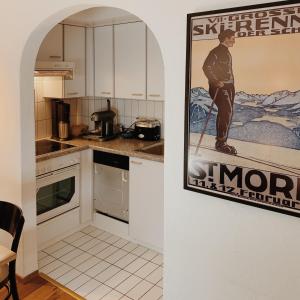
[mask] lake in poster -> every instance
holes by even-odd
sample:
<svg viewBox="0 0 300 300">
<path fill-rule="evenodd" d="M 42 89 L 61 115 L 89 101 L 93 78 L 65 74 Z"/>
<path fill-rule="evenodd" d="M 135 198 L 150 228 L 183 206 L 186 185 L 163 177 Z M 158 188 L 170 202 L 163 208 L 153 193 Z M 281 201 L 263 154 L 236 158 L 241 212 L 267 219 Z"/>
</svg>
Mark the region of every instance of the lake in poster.
<svg viewBox="0 0 300 300">
<path fill-rule="evenodd" d="M 185 163 L 184 186 L 187 189 L 250 205 L 298 216 L 300 211 L 300 57 L 300 3 L 279 2 L 270 4 L 192 14 L 188 15 L 185 126 Z"/>
</svg>

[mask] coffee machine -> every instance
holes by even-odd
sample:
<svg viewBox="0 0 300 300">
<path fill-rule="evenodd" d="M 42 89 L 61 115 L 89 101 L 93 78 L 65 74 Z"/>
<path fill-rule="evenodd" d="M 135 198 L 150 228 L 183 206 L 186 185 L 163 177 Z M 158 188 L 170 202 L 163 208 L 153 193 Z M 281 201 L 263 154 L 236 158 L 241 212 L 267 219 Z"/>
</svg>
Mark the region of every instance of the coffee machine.
<svg viewBox="0 0 300 300">
<path fill-rule="evenodd" d="M 70 104 L 66 103 L 62 100 L 58 99 L 52 99 L 51 105 L 52 111 L 52 138 L 54 139 L 65 140 L 69 139 L 70 125 Z"/>
<path fill-rule="evenodd" d="M 111 106 L 109 98 L 107 101 L 107 109 L 106 111 L 94 112 L 91 116 L 91 120 L 95 122 L 95 130 L 90 132 L 90 136 L 89 137 L 90 139 L 107 140 L 115 137 L 116 133 L 114 127 L 114 119 L 116 115 L 116 113 L 115 112 L 111 110 Z"/>
</svg>

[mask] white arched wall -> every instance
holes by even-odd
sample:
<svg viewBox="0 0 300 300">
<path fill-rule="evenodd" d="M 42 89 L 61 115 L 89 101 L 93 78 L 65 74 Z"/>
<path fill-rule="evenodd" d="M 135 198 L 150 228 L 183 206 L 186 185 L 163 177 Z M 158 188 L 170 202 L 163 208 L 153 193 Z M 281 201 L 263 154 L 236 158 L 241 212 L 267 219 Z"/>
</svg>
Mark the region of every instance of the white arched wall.
<svg viewBox="0 0 300 300">
<path fill-rule="evenodd" d="M 171 300 L 220 300 L 266 300 L 299 299 L 300 291 L 299 280 L 300 276 L 299 263 L 300 242 L 298 238 L 300 231 L 300 220 L 289 216 L 238 204 L 183 190 L 183 148 L 186 22 L 186 13 L 244 5 L 242 0 L 226 1 L 212 0 L 208 3 L 197 0 L 187 0 L 177 3 L 171 0 L 158 1 L 122 0 L 55 0 L 49 1 L 29 0 L 25 1 L 11 0 L 3 0 L 1 4 L 0 19 L 0 34 L 1 38 L 0 57 L 0 125 L 1 131 L 0 166 L 0 198 L 21 205 L 27 218 L 19 259 L 18 271 L 22 275 L 27 275 L 36 269 L 35 216 L 32 212 L 35 190 L 35 175 L 33 105 L 33 82 L 32 75 L 34 60 L 39 46 L 47 31 L 60 20 L 85 8 L 96 6 L 112 6 L 126 10 L 136 15 L 147 23 L 157 38 L 162 51 L 165 67 L 165 129 L 166 141 L 165 164 L 165 260 L 164 299 Z"/>
<path fill-rule="evenodd" d="M 91 1 L 96 4 L 76 5 L 63 9 L 44 20 L 33 30 L 27 40 L 21 57 L 20 80 L 21 102 L 20 116 L 21 120 L 21 128 L 26 128 L 21 135 L 21 159 L 22 167 L 21 174 L 22 182 L 21 201 L 19 205 L 22 207 L 26 220 L 20 252 L 18 262 L 18 272 L 25 275 L 29 274 L 37 269 L 36 213 L 35 196 L 35 180 L 31 181 L 35 177 L 34 130 L 34 118 L 33 114 L 34 110 L 33 91 L 33 72 L 37 53 L 42 42 L 48 32 L 58 23 L 73 14 L 97 5 L 97 7 L 106 5 L 102 4 L 106 1 Z"/>
</svg>

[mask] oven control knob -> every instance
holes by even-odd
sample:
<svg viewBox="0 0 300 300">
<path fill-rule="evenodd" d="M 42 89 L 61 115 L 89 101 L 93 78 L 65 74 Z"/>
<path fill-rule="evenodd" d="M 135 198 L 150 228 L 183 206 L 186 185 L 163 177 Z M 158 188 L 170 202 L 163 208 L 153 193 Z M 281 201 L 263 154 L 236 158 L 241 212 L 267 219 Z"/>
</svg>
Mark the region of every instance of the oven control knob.
<svg viewBox="0 0 300 300">
<path fill-rule="evenodd" d="M 138 138 L 143 139 L 144 138 L 144 134 L 138 134 Z"/>
</svg>

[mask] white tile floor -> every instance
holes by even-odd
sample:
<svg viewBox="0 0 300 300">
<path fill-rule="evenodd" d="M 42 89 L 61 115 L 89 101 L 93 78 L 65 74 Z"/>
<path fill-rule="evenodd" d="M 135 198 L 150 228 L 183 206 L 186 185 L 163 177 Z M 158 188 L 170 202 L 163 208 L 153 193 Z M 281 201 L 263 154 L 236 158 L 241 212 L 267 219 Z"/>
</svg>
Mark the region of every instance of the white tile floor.
<svg viewBox="0 0 300 300">
<path fill-rule="evenodd" d="M 163 256 L 154 251 L 133 243 L 92 226 L 89 226 L 77 232 L 39 252 L 39 270 L 70 289 L 81 296 L 88 300 L 116 300 L 120 299 L 124 300 L 128 299 L 139 300 L 163 300 L 162 280 L 163 262 Z"/>
</svg>

